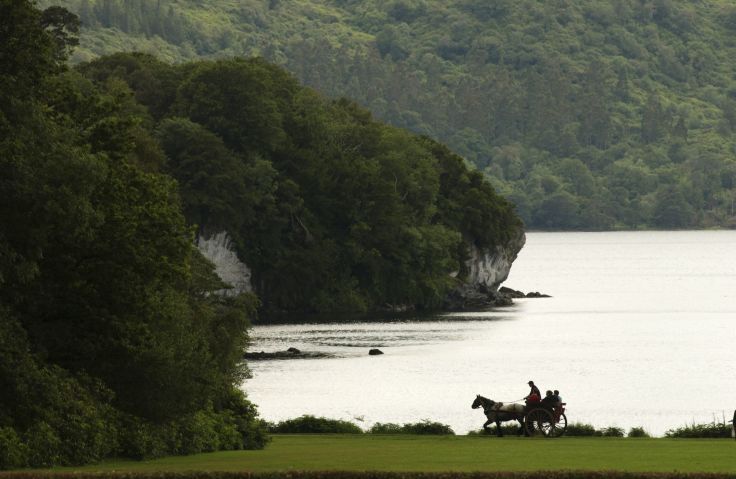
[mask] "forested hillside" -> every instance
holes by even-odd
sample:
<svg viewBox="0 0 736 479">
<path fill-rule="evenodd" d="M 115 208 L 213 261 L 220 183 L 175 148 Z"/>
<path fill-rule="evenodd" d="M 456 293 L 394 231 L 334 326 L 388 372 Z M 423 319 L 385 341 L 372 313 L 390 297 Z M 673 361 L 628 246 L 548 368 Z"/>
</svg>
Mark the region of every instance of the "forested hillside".
<svg viewBox="0 0 736 479">
<path fill-rule="evenodd" d="M 472 246 L 485 252 L 521 236 L 521 223 L 511 207 L 478 172 L 468 170 L 462 159 L 437 142 L 375 121 L 368 111 L 347 100 L 332 101 L 298 83 L 288 72 L 261 59 L 236 59 L 171 65 L 144 54 L 119 54 L 70 68 L 65 61 L 77 42 L 78 18 L 61 8 L 36 9 L 31 1 L 0 0 L 0 317 L 0 468 L 81 464 L 112 456 L 143 457 L 265 446 L 264 426 L 239 388 L 248 371 L 242 359 L 248 340 L 247 329 L 259 306 L 278 311 L 363 311 L 395 306 L 438 307 L 447 293 L 462 282 Z M 194 245 L 195 233 L 225 229 L 234 237 L 239 255 L 253 270 L 255 292 L 232 297 L 216 293 L 226 287 Z"/>
<path fill-rule="evenodd" d="M 443 141 L 489 175 L 500 192 L 511 199 L 529 227 L 555 229 L 662 228 L 736 226 L 736 153 L 733 142 L 736 129 L 736 5 L 724 0 L 589 0 L 583 1 L 487 0 L 361 0 L 257 0 L 202 2 L 191 0 L 58 0 L 81 15 L 84 26 L 81 45 L 74 57 L 76 62 L 115 51 L 136 49 L 151 52 L 166 60 L 181 61 L 200 57 L 258 55 L 285 67 L 304 82 L 333 97 L 346 96 L 368 107 L 381 119 Z"/>
<path fill-rule="evenodd" d="M 226 230 L 233 238 L 240 257 L 253 271 L 254 288 L 268 310 L 309 312 L 377 310 L 387 305 L 409 305 L 436 309 L 463 276 L 470 245 L 486 250 L 501 246 L 520 233 L 521 225 L 510 204 L 496 193 L 480 173 L 467 169 L 462 159 L 434 140 L 376 122 L 368 111 L 347 100 L 330 101 L 311 89 L 304 88 L 287 72 L 260 59 L 206 61 L 174 66 L 141 54 L 118 54 L 78 66 L 79 72 L 98 85 L 111 88 L 138 109 L 139 122 L 155 129 L 159 149 L 153 149 L 164 170 L 179 182 L 185 217 L 203 233 Z M 459 279 L 448 275 L 459 271 Z"/>
</svg>

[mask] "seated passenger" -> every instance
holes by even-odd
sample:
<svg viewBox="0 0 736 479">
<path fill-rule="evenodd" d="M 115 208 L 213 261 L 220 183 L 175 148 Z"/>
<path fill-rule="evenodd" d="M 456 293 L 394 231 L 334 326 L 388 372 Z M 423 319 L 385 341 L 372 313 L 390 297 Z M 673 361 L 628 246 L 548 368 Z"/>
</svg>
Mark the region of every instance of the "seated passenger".
<svg viewBox="0 0 736 479">
<path fill-rule="evenodd" d="M 554 390 L 553 396 L 555 399 L 555 404 L 554 402 L 555 407 L 561 407 L 562 405 L 562 399 L 559 394 L 559 392 L 558 390 Z"/>
<path fill-rule="evenodd" d="M 556 399 L 551 390 L 547 390 L 546 393 L 545 397 L 541 401 L 542 406 L 546 408 L 551 409 L 556 406 Z"/>
</svg>

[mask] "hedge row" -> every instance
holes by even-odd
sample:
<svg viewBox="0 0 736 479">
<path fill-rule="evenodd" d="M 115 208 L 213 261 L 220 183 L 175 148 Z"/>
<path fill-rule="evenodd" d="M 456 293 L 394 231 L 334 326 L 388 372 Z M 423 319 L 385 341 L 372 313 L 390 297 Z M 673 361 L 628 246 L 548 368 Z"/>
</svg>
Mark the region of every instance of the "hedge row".
<svg viewBox="0 0 736 479">
<path fill-rule="evenodd" d="M 319 417 L 311 415 L 304 415 L 297 418 L 287 420 L 276 423 L 266 423 L 267 430 L 272 433 L 293 434 L 307 433 L 312 434 L 326 433 L 333 434 L 361 434 L 365 432 L 375 434 L 411 434 L 434 435 L 455 435 L 454 431 L 448 425 L 427 420 L 415 423 L 400 424 L 390 423 L 376 423 L 368 431 L 364 431 L 357 425 L 349 421 Z M 652 437 L 643 427 L 632 427 L 627 433 L 623 428 L 612 426 L 596 429 L 593 425 L 585 423 L 569 423 L 565 432 L 565 436 L 592 437 Z M 724 421 L 718 423 L 715 419 L 712 423 L 687 425 L 680 428 L 671 429 L 666 432 L 665 437 L 676 438 L 731 438 L 731 426 Z M 515 435 L 520 431 L 517 423 L 502 425 L 502 430 L 505 435 Z M 467 435 L 495 435 L 497 431 L 494 424 L 487 430 L 470 431 Z"/>
<path fill-rule="evenodd" d="M 304 415 L 297 418 L 290 419 L 273 424 L 267 424 L 268 431 L 272 433 L 291 434 L 300 434 L 304 433 L 313 434 L 325 433 L 330 434 L 361 434 L 365 432 L 356 424 L 349 421 Z M 427 420 L 415 423 L 407 423 L 402 425 L 393 423 L 377 423 L 367 432 L 374 434 L 408 434 L 431 435 L 455 435 L 454 431 L 447 425 Z"/>
<path fill-rule="evenodd" d="M 544 471 L 522 472 L 488 472 L 466 473 L 454 472 L 436 473 L 388 472 L 347 472 L 335 471 L 323 472 L 319 471 L 254 473 L 244 472 L 193 472 L 179 473 L 121 473 L 117 472 L 101 473 L 58 473 L 54 474 L 25 472 L 21 473 L 0 473 L 1 479 L 167 479 L 736 479 L 736 474 L 655 472 L 579 471 Z"/>
</svg>

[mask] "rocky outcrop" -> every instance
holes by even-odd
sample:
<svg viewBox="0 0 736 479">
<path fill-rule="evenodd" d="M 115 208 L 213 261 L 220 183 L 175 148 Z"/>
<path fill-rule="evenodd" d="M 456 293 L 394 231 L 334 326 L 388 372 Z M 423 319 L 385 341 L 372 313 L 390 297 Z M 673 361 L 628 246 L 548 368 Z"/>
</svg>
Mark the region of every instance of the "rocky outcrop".
<svg viewBox="0 0 736 479">
<path fill-rule="evenodd" d="M 250 360 L 274 360 L 297 359 L 316 359 L 331 358 L 335 356 L 331 354 L 323 352 L 314 352 L 302 351 L 296 348 L 291 347 L 284 351 L 279 351 L 267 352 L 263 351 L 257 352 L 247 352 L 244 354 L 244 358 Z"/>
<path fill-rule="evenodd" d="M 508 278 L 512 264 L 525 242 L 525 235 L 520 227 L 505 244 L 498 245 L 491 249 L 482 250 L 473 245 L 469 246 L 469 258 L 465 266 L 465 276 L 459 279 L 460 283 L 445 299 L 442 309 L 451 310 L 463 310 L 512 305 L 512 295 L 499 290 L 499 285 Z M 232 288 L 219 291 L 218 294 L 233 295 L 252 291 L 250 269 L 238 257 L 227 232 L 222 231 L 210 236 L 202 235 L 197 238 L 197 245 L 201 253 L 215 265 L 216 274 Z M 386 309 L 395 312 L 413 310 L 411 306 L 397 305 L 386 305 Z M 271 359 L 270 353 L 253 353 L 259 355 L 250 359 Z M 282 355 L 276 352 L 274 356 L 295 357 L 293 351 Z"/>
<path fill-rule="evenodd" d="M 526 238 L 523 230 L 519 229 L 515 233 L 511 239 L 505 244 L 497 246 L 491 250 L 482 251 L 472 244 L 470 247 L 470 257 L 466 264 L 468 271 L 466 279 L 466 283 L 486 288 L 490 291 L 497 291 L 499 286 L 507 279 L 513 262 L 524 245 Z"/>
<path fill-rule="evenodd" d="M 235 251 L 227 231 L 222 231 L 210 236 L 198 236 L 197 241 L 197 247 L 202 254 L 215 265 L 216 272 L 223 282 L 227 283 L 232 288 L 218 291 L 218 294 L 229 295 L 235 295 L 252 291 L 251 280 L 251 271 L 238 257 Z"/>
<path fill-rule="evenodd" d="M 507 279 L 513 262 L 525 243 L 525 234 L 520 227 L 507 242 L 488 250 L 481 250 L 474 245 L 469 245 L 470 257 L 466 264 L 467 273 L 462 284 L 450 293 L 446 299 L 444 307 L 449 310 L 462 310 L 512 305 L 512 297 L 499 291 L 500 284 Z"/>
<path fill-rule="evenodd" d="M 530 292 L 525 294 L 521 291 L 516 290 L 506 287 L 502 287 L 499 289 L 499 293 L 503 294 L 515 299 L 518 298 L 548 298 L 552 296 L 538 292 Z"/>
</svg>

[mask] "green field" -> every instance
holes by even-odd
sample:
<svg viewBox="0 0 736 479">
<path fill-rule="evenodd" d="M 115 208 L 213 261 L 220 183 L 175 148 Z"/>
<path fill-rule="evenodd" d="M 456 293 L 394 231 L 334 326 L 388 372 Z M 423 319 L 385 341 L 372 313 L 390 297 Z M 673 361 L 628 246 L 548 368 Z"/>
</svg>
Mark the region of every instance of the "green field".
<svg viewBox="0 0 736 479">
<path fill-rule="evenodd" d="M 261 472 L 287 470 L 398 471 L 521 471 L 544 470 L 610 470 L 644 472 L 711 472 L 736 473 L 736 442 L 731 440 L 685 439 L 581 438 L 540 439 L 451 436 L 440 437 L 413 436 L 332 435 L 276 435 L 265 450 L 221 452 L 183 457 L 172 457 L 149 461 L 112 461 L 81 468 L 58 468 L 57 471 L 105 471 L 138 472 L 166 471 L 170 472 L 199 470 L 216 471 L 242 471 Z"/>
</svg>

